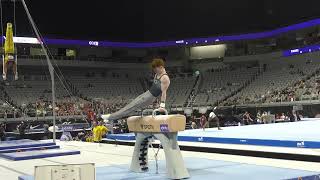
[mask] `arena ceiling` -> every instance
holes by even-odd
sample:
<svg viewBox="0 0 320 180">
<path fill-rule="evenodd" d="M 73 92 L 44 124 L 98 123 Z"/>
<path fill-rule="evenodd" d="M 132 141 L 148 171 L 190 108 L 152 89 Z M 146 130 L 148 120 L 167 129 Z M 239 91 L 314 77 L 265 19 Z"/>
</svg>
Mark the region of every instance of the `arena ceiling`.
<svg viewBox="0 0 320 180">
<path fill-rule="evenodd" d="M 161 0 L 157 1 L 153 0 L 92 0 L 88 1 L 70 0 L 41 1 L 31 0 L 25 0 L 35 21 L 44 37 L 54 38 L 119 41 L 138 42 L 145 42 L 167 40 L 173 40 L 185 38 L 213 36 L 218 35 L 236 34 L 268 30 L 320 17 L 320 0 L 314 0 L 303 1 L 293 0 L 243 0 L 239 1 L 235 0 Z M 21 3 L 17 1 L 16 8 L 17 36 L 33 36 L 30 24 L 28 22 Z M 13 7 L 12 2 L 2 0 L 3 8 L 3 22 L 13 21 Z"/>
</svg>

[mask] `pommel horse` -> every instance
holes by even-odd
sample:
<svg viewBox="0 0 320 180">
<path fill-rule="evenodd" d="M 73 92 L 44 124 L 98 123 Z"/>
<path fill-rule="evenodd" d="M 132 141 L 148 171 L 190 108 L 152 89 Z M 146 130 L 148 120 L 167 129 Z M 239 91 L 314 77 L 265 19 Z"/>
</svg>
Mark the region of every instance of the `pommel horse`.
<svg viewBox="0 0 320 180">
<path fill-rule="evenodd" d="M 178 131 L 184 131 L 186 123 L 186 117 L 182 115 L 168 115 L 167 111 L 165 115 L 155 115 L 160 110 L 154 110 L 152 115 L 147 116 L 143 116 L 143 111 L 141 116 L 133 116 L 128 118 L 127 121 L 128 127 L 130 131 L 135 133 L 136 140 L 132 159 L 131 163 L 130 170 L 134 172 L 143 172 L 148 171 L 148 156 L 149 138 L 154 137 L 160 141 L 164 150 L 166 162 L 167 176 L 172 179 L 181 179 L 190 177 L 188 172 L 185 166 L 177 141 L 177 135 Z"/>
</svg>

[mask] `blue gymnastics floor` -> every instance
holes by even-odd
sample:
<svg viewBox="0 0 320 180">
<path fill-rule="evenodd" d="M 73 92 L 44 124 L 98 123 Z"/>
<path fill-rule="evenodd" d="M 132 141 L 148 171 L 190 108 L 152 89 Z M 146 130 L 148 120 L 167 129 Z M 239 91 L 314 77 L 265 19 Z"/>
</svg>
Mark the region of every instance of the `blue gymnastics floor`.
<svg viewBox="0 0 320 180">
<path fill-rule="evenodd" d="M 192 180 L 216 179 L 217 180 L 289 180 L 293 180 L 297 179 L 301 177 L 305 180 L 319 180 L 320 172 L 305 171 L 299 170 L 280 168 L 268 166 L 262 166 L 238 163 L 232 162 L 211 160 L 207 159 L 197 158 L 185 158 L 186 166 L 190 174 Z M 126 180 L 130 179 L 137 180 L 160 180 L 166 179 L 165 166 L 165 161 L 159 161 L 159 174 L 156 174 L 155 164 L 152 160 L 149 165 L 149 171 L 146 173 L 136 173 L 128 171 L 129 165 L 119 165 L 103 167 L 96 167 L 96 180 Z M 33 176 L 20 176 L 18 180 L 34 180 Z"/>
<path fill-rule="evenodd" d="M 311 120 L 309 121 L 305 121 L 285 123 L 264 124 L 258 125 L 224 127 L 223 130 L 218 130 L 215 128 L 210 128 L 203 131 L 202 129 L 188 130 L 178 133 L 178 141 L 200 142 L 211 143 L 239 144 L 250 145 L 268 146 L 285 147 L 314 148 L 320 148 L 320 134 L 318 129 L 320 126 L 320 120 Z M 126 141 L 131 140 L 135 140 L 134 133 L 129 133 L 127 134 L 111 134 L 106 137 L 109 139 L 114 139 Z"/>
</svg>

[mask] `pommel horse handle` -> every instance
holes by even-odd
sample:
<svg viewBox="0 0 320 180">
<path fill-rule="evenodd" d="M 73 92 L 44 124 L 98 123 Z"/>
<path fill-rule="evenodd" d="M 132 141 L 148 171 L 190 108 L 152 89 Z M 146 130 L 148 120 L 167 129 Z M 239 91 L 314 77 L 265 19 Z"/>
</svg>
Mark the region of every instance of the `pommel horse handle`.
<svg viewBox="0 0 320 180">
<path fill-rule="evenodd" d="M 157 112 L 162 112 L 158 109 L 154 109 L 152 113 L 152 116 L 155 117 Z M 168 115 L 168 111 L 165 109 L 164 108 L 165 115 Z"/>
<path fill-rule="evenodd" d="M 127 121 L 128 125 L 130 131 L 135 132 L 136 141 L 134 151 L 130 168 L 131 171 L 136 172 L 143 172 L 148 171 L 148 155 L 149 139 L 153 137 L 157 138 L 161 143 L 165 153 L 167 174 L 169 178 L 174 179 L 181 179 L 190 177 L 188 172 L 185 167 L 183 159 L 177 142 L 177 132 L 185 130 L 185 126 L 186 120 L 185 116 L 181 115 L 168 115 L 168 111 L 165 111 L 166 115 L 155 115 L 160 109 L 156 109 L 152 111 L 152 115 L 146 116 L 143 115 L 145 111 L 143 111 L 141 116 L 135 116 L 129 117 Z"/>
<path fill-rule="evenodd" d="M 158 112 L 161 112 L 160 109 L 144 109 L 141 113 L 141 117 L 146 116 L 144 114 L 147 112 L 151 112 L 152 110 L 152 116 L 156 116 L 157 111 Z M 168 111 L 165 109 L 164 108 L 165 115 L 168 115 Z"/>
</svg>

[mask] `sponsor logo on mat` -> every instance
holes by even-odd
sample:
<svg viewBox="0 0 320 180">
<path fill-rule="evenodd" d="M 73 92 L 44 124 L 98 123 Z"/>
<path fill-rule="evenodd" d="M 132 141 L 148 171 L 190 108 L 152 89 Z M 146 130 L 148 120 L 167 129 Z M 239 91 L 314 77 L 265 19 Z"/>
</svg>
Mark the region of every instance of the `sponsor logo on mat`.
<svg viewBox="0 0 320 180">
<path fill-rule="evenodd" d="M 297 147 L 303 148 L 304 146 L 305 148 L 305 144 L 303 140 L 302 142 L 297 142 Z"/>
</svg>

